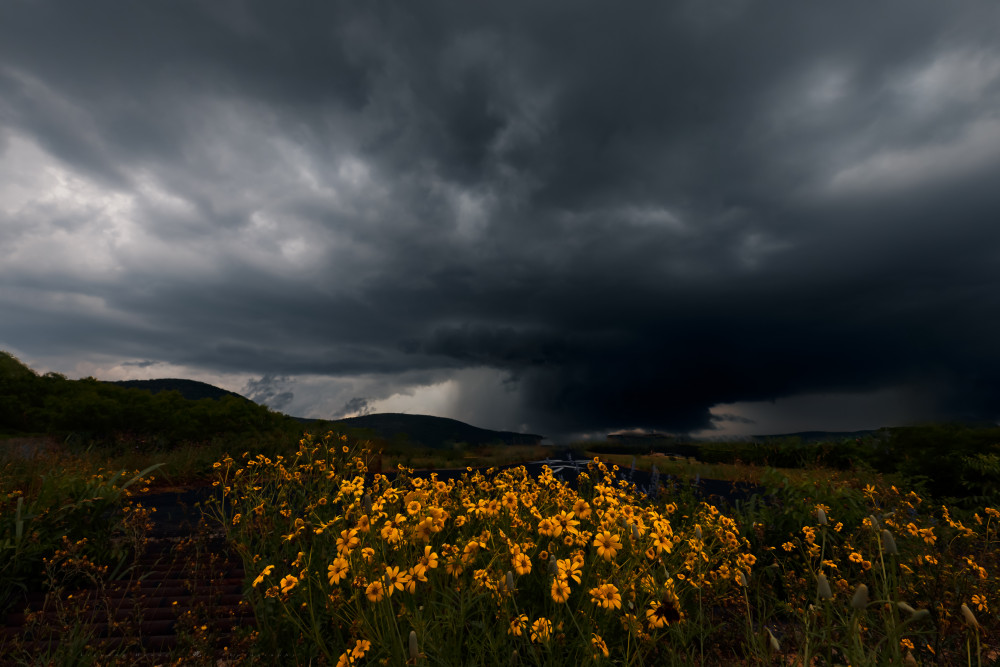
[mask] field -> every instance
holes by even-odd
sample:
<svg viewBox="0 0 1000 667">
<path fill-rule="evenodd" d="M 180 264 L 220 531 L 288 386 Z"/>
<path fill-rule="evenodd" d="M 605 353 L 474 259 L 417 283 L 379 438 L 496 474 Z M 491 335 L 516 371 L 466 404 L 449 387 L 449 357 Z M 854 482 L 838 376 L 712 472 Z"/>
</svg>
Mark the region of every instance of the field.
<svg viewBox="0 0 1000 667">
<path fill-rule="evenodd" d="M 605 453 L 587 460 L 584 473 L 570 485 L 544 472 L 533 478 L 517 466 L 496 474 L 470 466 L 507 464 L 517 457 L 537 458 L 538 451 L 464 451 L 470 468 L 447 481 L 435 470 L 416 471 L 362 443 L 331 432 L 280 446 L 229 452 L 204 448 L 174 453 L 75 451 L 51 442 L 30 453 L 7 454 L 0 464 L 0 599 L 14 606 L 23 590 L 46 592 L 48 623 L 61 623 L 66 641 L 39 652 L 29 633 L 0 642 L 4 664 L 137 664 L 143 660 L 142 641 L 107 651 L 74 620 L 73 593 L 137 562 L 150 523 L 141 499 L 161 485 L 209 478 L 224 501 L 207 505 L 205 532 L 221 533 L 244 567 L 243 597 L 252 608 L 257 627 L 214 638 L 209 624 L 177 627 L 186 637 L 168 658 L 149 656 L 148 664 L 412 664 L 823 665 L 996 664 L 1000 511 L 992 506 L 946 506 L 868 470 L 793 469 L 636 456 L 637 469 L 648 465 L 682 480 L 692 475 L 755 482 L 762 493 L 732 506 L 707 504 L 684 484 L 667 484 L 653 498 L 640 493 L 621 477 L 633 455 Z M 438 470 L 454 467 L 456 455 L 424 453 L 408 460 Z M 377 463 L 386 474 L 371 474 Z"/>
</svg>

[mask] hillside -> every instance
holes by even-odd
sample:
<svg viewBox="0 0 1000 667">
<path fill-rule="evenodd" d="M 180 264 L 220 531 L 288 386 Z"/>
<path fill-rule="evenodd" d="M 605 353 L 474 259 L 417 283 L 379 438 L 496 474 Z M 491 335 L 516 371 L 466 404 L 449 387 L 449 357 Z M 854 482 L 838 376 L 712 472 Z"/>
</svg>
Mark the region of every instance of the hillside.
<svg viewBox="0 0 1000 667">
<path fill-rule="evenodd" d="M 414 445 L 435 448 L 449 446 L 454 443 L 465 443 L 471 446 L 491 444 L 518 444 L 535 445 L 540 443 L 544 436 L 479 428 L 454 419 L 430 416 L 395 413 L 379 413 L 337 420 L 336 424 L 342 424 L 349 429 L 361 429 L 373 432 L 376 436 L 390 441 L 403 442 Z"/>
<path fill-rule="evenodd" d="M 109 381 L 106 383 L 133 389 L 140 389 L 155 394 L 166 391 L 176 391 L 189 400 L 198 400 L 206 398 L 219 399 L 228 396 L 245 400 L 249 400 L 239 394 L 203 382 L 185 379 L 166 378 L 166 379 Z"/>
</svg>

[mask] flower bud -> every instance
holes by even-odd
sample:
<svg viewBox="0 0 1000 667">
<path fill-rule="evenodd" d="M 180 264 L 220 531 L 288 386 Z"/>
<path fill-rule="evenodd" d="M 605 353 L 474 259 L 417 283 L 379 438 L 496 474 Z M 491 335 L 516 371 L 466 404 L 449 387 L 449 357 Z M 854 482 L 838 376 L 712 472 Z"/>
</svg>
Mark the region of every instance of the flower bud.
<svg viewBox="0 0 1000 667">
<path fill-rule="evenodd" d="M 637 542 L 640 538 L 639 531 L 638 527 L 634 524 L 630 524 L 632 539 Z"/>
<path fill-rule="evenodd" d="M 507 591 L 512 592 L 515 590 L 514 578 L 512 571 L 508 570 L 505 576 L 505 586 Z"/>
<path fill-rule="evenodd" d="M 889 554 L 899 554 L 892 533 L 887 529 L 883 529 L 881 534 L 883 550 Z"/>
<path fill-rule="evenodd" d="M 408 646 L 410 659 L 416 662 L 419 656 L 418 645 L 417 640 L 417 636 L 415 631 L 411 630 L 409 634 Z"/>
<path fill-rule="evenodd" d="M 825 510 L 821 507 L 817 507 L 816 513 L 819 525 L 827 525 L 828 522 Z"/>
<path fill-rule="evenodd" d="M 518 651 L 514 650 L 511 655 L 510 661 L 510 665 L 517 665 L 519 662 L 519 656 Z"/>
<path fill-rule="evenodd" d="M 703 535 L 702 530 L 700 524 L 696 524 L 694 529 L 695 535 L 695 537 L 699 540 L 703 539 Z"/>
<path fill-rule="evenodd" d="M 920 621 L 926 618 L 930 617 L 930 610 L 926 609 L 915 610 L 915 611 L 911 617 L 911 621 Z"/>
<path fill-rule="evenodd" d="M 903 663 L 904 667 L 918 667 L 918 663 L 913 655 L 911 651 L 907 651 L 906 655 L 904 658 Z"/>
<path fill-rule="evenodd" d="M 829 583 L 824 573 L 820 573 L 817 578 L 817 593 L 821 600 L 829 600 L 833 598 L 833 595 Z"/>
<path fill-rule="evenodd" d="M 748 583 L 747 578 L 745 574 L 742 570 L 737 570 L 737 576 L 736 576 L 738 583 L 742 586 L 747 587 Z"/>
<path fill-rule="evenodd" d="M 979 628 L 978 622 L 975 616 L 971 610 L 964 602 L 961 606 L 961 612 L 966 623 L 971 627 L 975 629 Z"/>
<path fill-rule="evenodd" d="M 899 601 L 901 602 L 897 602 L 897 607 L 901 610 L 906 612 L 912 616 L 917 611 L 911 606 L 905 602 Z"/>
<path fill-rule="evenodd" d="M 869 592 L 867 586 L 863 584 L 859 584 L 851 600 L 851 607 L 856 610 L 861 611 L 865 609 L 869 602 Z"/>
<path fill-rule="evenodd" d="M 366 514 L 370 515 L 372 512 L 372 499 L 370 493 L 365 493 L 363 497 L 363 504 Z"/>
</svg>

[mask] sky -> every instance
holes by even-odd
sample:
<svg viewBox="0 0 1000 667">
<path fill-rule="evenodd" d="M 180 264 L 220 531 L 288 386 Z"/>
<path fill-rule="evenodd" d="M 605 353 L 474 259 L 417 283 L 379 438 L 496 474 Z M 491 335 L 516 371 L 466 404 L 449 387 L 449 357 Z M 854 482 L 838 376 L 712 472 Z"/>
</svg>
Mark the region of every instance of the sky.
<svg viewBox="0 0 1000 667">
<path fill-rule="evenodd" d="M 655 2 L 336 2 L 11 0 L 0 6 L 0 347 L 40 371 L 108 380 L 183 377 L 211 382 L 295 416 L 333 418 L 375 412 L 433 413 L 481 426 L 568 438 L 632 429 L 711 436 L 873 428 L 932 420 L 1000 417 L 1000 4 L 927 0 L 817 3 L 730 0 Z"/>
</svg>

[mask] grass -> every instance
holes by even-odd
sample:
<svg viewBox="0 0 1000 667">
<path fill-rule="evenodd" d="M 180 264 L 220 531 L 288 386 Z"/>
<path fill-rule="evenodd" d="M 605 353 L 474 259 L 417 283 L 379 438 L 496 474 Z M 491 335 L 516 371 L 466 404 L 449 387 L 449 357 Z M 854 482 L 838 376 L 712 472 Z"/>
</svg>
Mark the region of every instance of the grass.
<svg viewBox="0 0 1000 667">
<path fill-rule="evenodd" d="M 587 450 L 586 457 L 590 459 L 598 457 L 610 465 L 618 465 L 621 470 L 628 470 L 634 463 L 636 470 L 651 472 L 654 466 L 661 475 L 670 475 L 685 481 L 691 481 L 696 478 L 763 485 L 776 475 L 786 479 L 795 484 L 809 484 L 817 482 L 831 482 L 835 484 L 851 485 L 860 488 L 867 484 L 884 483 L 887 477 L 863 470 L 840 471 L 823 468 L 787 468 L 748 464 L 708 463 L 678 456 L 654 455 L 598 454 Z"/>
<path fill-rule="evenodd" d="M 491 476 L 474 470 L 446 483 L 412 466 L 439 468 L 507 464 L 512 458 L 543 459 L 548 448 L 527 448 L 414 454 L 394 478 L 366 475 L 379 457 L 363 444 L 331 434 L 264 451 L 226 452 L 214 447 L 167 452 L 70 451 L 56 443 L 28 457 L 0 458 L 0 580 L 67 593 L 109 567 L 125 568 L 143 541 L 141 513 L 127 511 L 166 477 L 172 482 L 213 478 L 230 501 L 209 511 L 245 564 L 245 596 L 254 607 L 259 630 L 221 656 L 195 632 L 175 660 L 226 659 L 232 664 L 469 664 L 774 665 L 991 664 L 996 659 L 1000 510 L 987 506 L 968 513 L 930 502 L 915 492 L 873 476 L 832 475 L 827 469 L 781 470 L 636 457 L 637 468 L 655 465 L 662 474 L 747 481 L 765 485 L 769 494 L 720 510 L 689 494 L 647 498 L 612 475 L 615 464 L 626 471 L 633 457 L 601 455 L 572 488 L 546 473 L 532 479 L 519 467 Z M 90 640 L 67 612 L 67 646 L 87 647 Z M 128 660 L 121 654 L 94 657 L 95 665 Z M 382 453 L 383 470 L 402 462 Z M 103 543 L 121 545 L 117 551 L 98 548 Z"/>
</svg>

